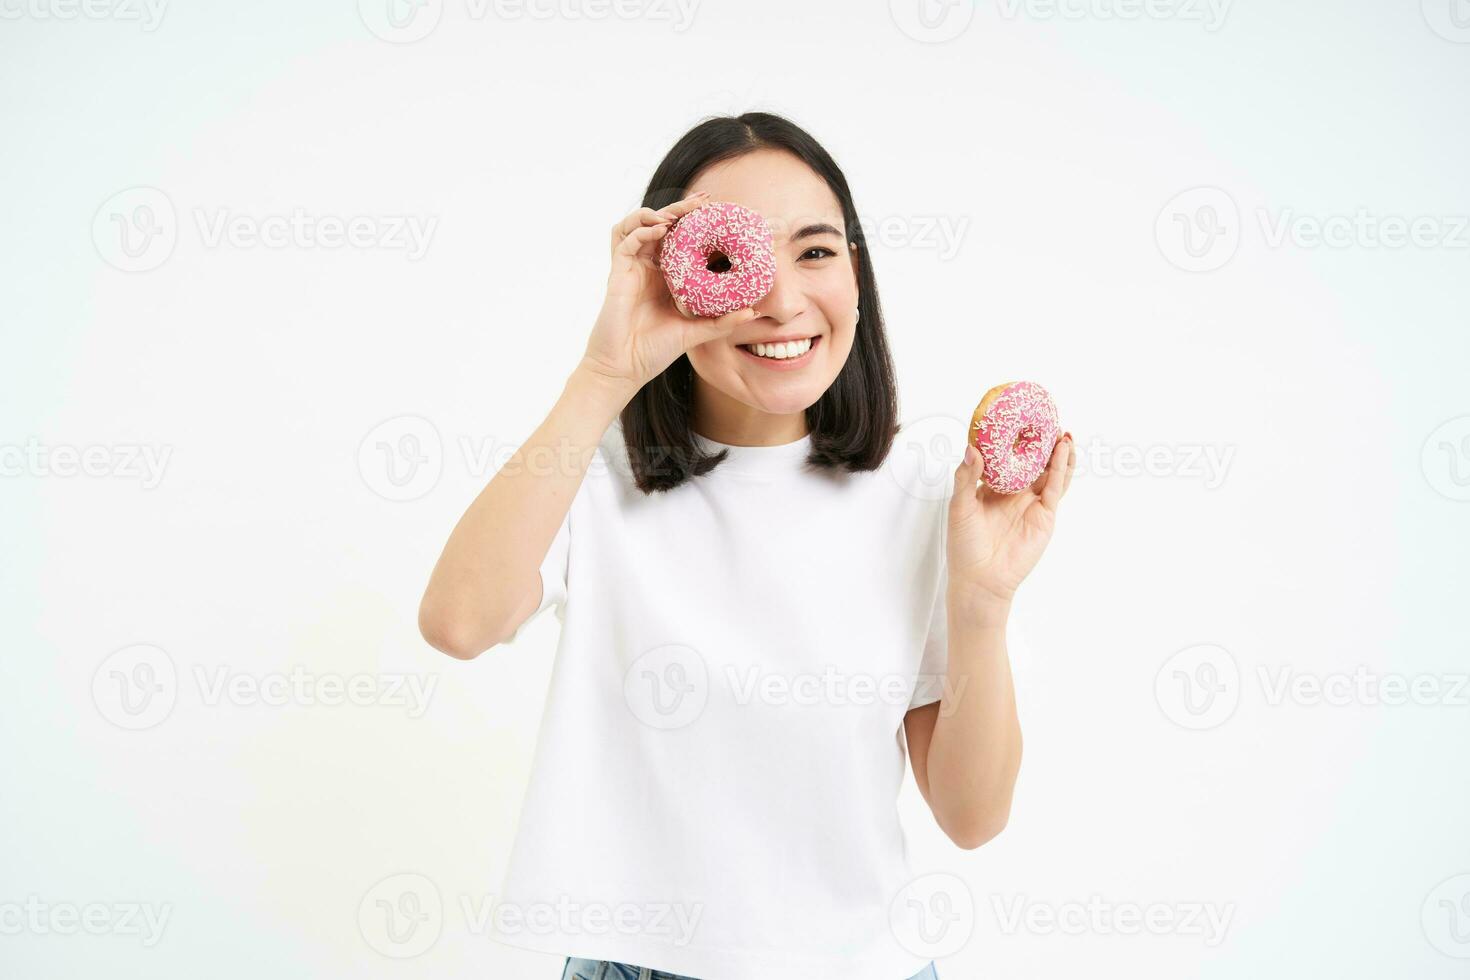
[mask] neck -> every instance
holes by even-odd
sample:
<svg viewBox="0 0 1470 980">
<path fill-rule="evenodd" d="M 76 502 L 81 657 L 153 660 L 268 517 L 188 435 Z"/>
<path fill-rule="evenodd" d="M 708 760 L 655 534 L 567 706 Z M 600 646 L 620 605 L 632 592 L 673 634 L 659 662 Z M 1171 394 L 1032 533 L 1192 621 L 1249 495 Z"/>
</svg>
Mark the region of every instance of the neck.
<svg viewBox="0 0 1470 980">
<path fill-rule="evenodd" d="M 703 383 L 696 375 L 694 379 L 693 428 L 698 434 L 717 442 L 737 446 L 770 446 L 785 445 L 799 440 L 808 434 L 809 430 L 804 411 L 783 414 L 767 412 L 745 404 Z"/>
</svg>

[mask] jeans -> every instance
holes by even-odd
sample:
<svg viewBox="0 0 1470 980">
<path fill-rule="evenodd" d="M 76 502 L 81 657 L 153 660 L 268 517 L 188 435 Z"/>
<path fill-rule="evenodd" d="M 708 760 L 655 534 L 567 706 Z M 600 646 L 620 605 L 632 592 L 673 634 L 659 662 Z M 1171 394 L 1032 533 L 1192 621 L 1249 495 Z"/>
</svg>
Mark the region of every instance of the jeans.
<svg viewBox="0 0 1470 980">
<path fill-rule="evenodd" d="M 606 961 L 595 961 L 568 957 L 561 980 L 695 980 L 695 978 L 683 977 L 645 967 L 640 967 Z M 938 980 L 938 973 L 932 963 L 908 980 Z"/>
</svg>

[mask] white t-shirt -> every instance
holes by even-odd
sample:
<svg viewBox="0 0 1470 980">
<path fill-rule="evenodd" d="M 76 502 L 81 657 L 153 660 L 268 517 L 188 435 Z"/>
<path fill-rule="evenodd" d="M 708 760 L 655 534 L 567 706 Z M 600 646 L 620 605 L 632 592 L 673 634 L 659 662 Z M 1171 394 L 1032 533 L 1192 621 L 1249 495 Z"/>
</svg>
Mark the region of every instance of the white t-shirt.
<svg viewBox="0 0 1470 980">
<path fill-rule="evenodd" d="M 940 699 L 946 659 L 944 535 L 952 473 L 921 473 L 901 433 L 881 469 L 859 475 L 805 467 L 812 437 L 773 447 L 736 447 L 697 437 L 705 450 L 729 449 L 726 461 L 670 491 L 645 496 L 632 483 L 619 422 L 609 428 L 540 570 L 544 596 L 532 619 L 554 605 L 562 627 L 526 797 L 491 933 L 506 944 L 568 956 L 623 962 L 705 980 L 904 980 L 931 959 L 904 944 L 890 924 L 890 911 L 911 879 L 895 801 L 907 769 L 902 722 L 908 709 Z"/>
</svg>

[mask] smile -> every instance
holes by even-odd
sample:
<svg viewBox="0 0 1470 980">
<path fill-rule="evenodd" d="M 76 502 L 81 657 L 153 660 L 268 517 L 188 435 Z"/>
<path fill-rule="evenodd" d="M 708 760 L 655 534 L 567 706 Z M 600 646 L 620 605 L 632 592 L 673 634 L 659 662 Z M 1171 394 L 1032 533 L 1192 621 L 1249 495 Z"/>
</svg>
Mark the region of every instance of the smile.
<svg viewBox="0 0 1470 980">
<path fill-rule="evenodd" d="M 819 345 L 821 337 L 817 336 L 804 339 L 771 344 L 761 343 L 736 346 L 749 357 L 769 367 L 791 368 L 801 365 L 810 359 L 812 351 Z"/>
</svg>

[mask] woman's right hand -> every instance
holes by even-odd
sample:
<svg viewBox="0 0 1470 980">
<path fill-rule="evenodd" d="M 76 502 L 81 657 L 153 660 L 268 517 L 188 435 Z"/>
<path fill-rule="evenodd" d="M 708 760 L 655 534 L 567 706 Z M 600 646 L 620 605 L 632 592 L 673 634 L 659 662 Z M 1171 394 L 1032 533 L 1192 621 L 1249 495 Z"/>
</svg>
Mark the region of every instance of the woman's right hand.
<svg viewBox="0 0 1470 980">
<path fill-rule="evenodd" d="M 613 226 L 611 234 L 611 264 L 605 300 L 591 334 L 583 360 L 584 367 L 608 379 L 627 384 L 634 393 L 692 347 L 729 335 L 733 328 L 760 315 L 748 307 L 717 318 L 692 317 L 680 311 L 668 289 L 657 260 L 660 241 L 677 219 L 706 203 L 709 195 L 702 191 L 658 210 L 639 208 Z"/>
</svg>

